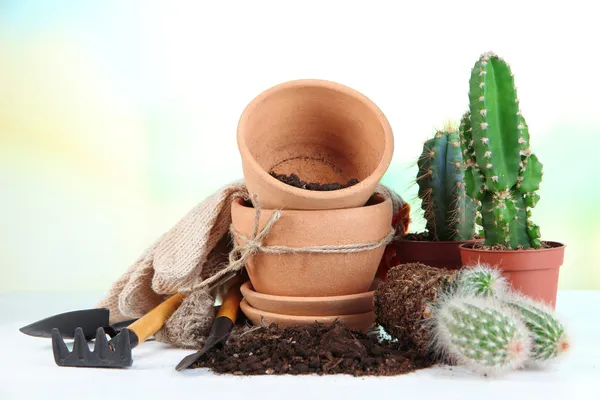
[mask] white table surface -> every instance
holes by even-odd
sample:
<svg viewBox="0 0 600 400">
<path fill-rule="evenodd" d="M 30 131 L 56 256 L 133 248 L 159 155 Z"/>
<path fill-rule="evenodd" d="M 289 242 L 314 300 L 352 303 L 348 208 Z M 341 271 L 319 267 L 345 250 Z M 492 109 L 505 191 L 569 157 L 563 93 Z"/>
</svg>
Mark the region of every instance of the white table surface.
<svg viewBox="0 0 600 400">
<path fill-rule="evenodd" d="M 545 370 L 523 370 L 496 377 L 484 377 L 456 367 L 435 367 L 400 376 L 357 378 L 343 375 L 327 376 L 271 376 L 241 377 L 226 375 L 216 375 L 205 369 L 176 372 L 174 367 L 189 351 L 169 347 L 159 342 L 146 342 L 133 350 L 134 361 L 132 367 L 120 370 L 59 367 L 54 363 L 50 339 L 29 337 L 19 332 L 20 327 L 51 315 L 76 309 L 92 307 L 102 294 L 10 293 L 0 294 L 0 399 L 96 399 L 127 398 L 194 399 L 211 400 L 252 398 L 303 399 L 371 399 L 377 396 L 381 399 L 501 399 L 505 400 L 528 399 L 600 399 L 600 292 L 582 291 L 559 292 L 557 311 L 568 328 L 573 342 L 572 350 L 561 362 Z"/>
</svg>

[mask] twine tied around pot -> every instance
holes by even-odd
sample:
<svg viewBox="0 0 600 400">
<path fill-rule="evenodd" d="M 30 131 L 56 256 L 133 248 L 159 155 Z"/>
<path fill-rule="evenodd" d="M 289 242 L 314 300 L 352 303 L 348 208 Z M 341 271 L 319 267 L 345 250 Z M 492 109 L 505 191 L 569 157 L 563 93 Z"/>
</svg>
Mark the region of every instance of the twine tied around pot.
<svg viewBox="0 0 600 400">
<path fill-rule="evenodd" d="M 207 286 L 214 287 L 222 280 L 227 280 L 243 268 L 249 258 L 260 252 L 271 254 L 288 254 L 311 253 L 328 254 L 353 253 L 374 250 L 380 247 L 385 246 L 391 242 L 395 235 L 395 230 L 392 226 L 386 236 L 379 240 L 360 243 L 337 245 L 328 245 L 297 247 L 291 247 L 279 245 L 264 245 L 263 242 L 270 232 L 273 227 L 281 217 L 281 210 L 274 210 L 264 226 L 261 230 L 260 225 L 261 208 L 256 195 L 253 195 L 253 201 L 256 211 L 254 220 L 253 229 L 251 237 L 247 237 L 234 229 L 232 223 L 230 227 L 230 233 L 234 239 L 238 239 L 241 243 L 234 242 L 234 246 L 229 255 L 229 260 L 228 265 L 215 274 L 196 285 L 193 289 L 199 289 Z"/>
</svg>

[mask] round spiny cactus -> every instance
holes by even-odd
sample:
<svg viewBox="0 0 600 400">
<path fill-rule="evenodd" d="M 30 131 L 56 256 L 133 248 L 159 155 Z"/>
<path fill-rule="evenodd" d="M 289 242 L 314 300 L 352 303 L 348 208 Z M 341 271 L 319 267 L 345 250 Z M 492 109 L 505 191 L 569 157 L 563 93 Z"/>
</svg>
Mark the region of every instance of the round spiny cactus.
<svg viewBox="0 0 600 400">
<path fill-rule="evenodd" d="M 460 292 L 464 294 L 485 297 L 499 297 L 505 294 L 508 286 L 505 278 L 501 275 L 500 271 L 485 264 L 478 264 L 472 267 L 464 267 L 458 272 L 455 284 Z"/>
<path fill-rule="evenodd" d="M 521 368 L 527 362 L 531 348 L 531 342 L 526 326 L 515 312 L 496 299 L 462 295 L 452 295 L 445 299 L 441 299 L 435 310 L 432 322 L 432 344 L 437 353 L 459 364 L 483 373 L 490 373 L 503 372 Z"/>
<path fill-rule="evenodd" d="M 564 327 L 562 323 L 556 318 L 553 311 L 547 306 L 530 298 L 514 293 L 513 293 L 502 300 L 506 305 L 518 312 L 528 328 L 532 341 L 532 349 L 530 357 L 534 362 L 545 362 L 556 358 L 566 353 L 570 347 L 570 342 Z"/>
</svg>

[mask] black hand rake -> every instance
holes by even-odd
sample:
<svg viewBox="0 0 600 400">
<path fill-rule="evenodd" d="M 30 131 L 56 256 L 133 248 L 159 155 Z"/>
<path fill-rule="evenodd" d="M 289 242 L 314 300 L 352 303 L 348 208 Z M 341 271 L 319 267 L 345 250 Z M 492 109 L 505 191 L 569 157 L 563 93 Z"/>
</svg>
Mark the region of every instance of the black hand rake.
<svg viewBox="0 0 600 400">
<path fill-rule="evenodd" d="M 94 350 L 90 351 L 83 331 L 80 327 L 76 329 L 74 335 L 73 348 L 70 352 L 58 329 L 52 329 L 52 344 L 55 362 L 58 366 L 77 367 L 118 368 L 132 366 L 132 349 L 145 341 L 161 329 L 165 322 L 181 304 L 184 298 L 183 294 L 178 293 L 170 297 L 135 322 L 123 329 L 108 342 L 104 328 L 98 328 L 96 332 Z"/>
<path fill-rule="evenodd" d="M 83 331 L 80 327 L 75 330 L 73 347 L 70 352 L 58 329 L 52 329 L 52 344 L 55 362 L 60 366 L 83 367 L 110 368 L 119 368 L 131 366 L 133 362 L 132 355 L 132 346 L 128 329 L 123 330 L 109 342 L 106 337 L 106 334 L 103 328 L 97 328 L 95 342 L 93 351 L 90 350 Z"/>
</svg>

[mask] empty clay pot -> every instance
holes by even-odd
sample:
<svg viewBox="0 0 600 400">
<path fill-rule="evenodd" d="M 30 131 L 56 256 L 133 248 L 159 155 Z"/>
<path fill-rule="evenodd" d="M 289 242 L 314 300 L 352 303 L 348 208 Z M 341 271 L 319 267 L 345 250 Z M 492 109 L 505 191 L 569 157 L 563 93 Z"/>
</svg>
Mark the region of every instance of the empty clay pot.
<svg viewBox="0 0 600 400">
<path fill-rule="evenodd" d="M 452 270 L 458 269 L 462 266 L 462 262 L 460 248 L 462 244 L 474 243 L 479 240 L 459 241 L 422 241 L 402 240 L 395 243 L 396 253 L 396 257 L 400 263 L 420 263 L 434 267 Z"/>
<path fill-rule="evenodd" d="M 370 327 L 375 321 L 375 315 L 373 311 L 358 314 L 346 315 L 318 316 L 303 316 L 279 314 L 260 310 L 250 306 L 244 298 L 240 305 L 241 310 L 252 323 L 256 326 L 267 326 L 272 323 L 276 323 L 281 327 L 299 326 L 316 323 L 322 323 L 328 325 L 332 324 L 337 320 L 341 321 L 349 328 L 354 329 L 358 329 L 364 332 L 368 331 Z"/>
<path fill-rule="evenodd" d="M 313 316 L 344 315 L 365 313 L 373 310 L 373 300 L 374 290 L 362 293 L 340 296 L 306 297 L 268 295 L 254 291 L 251 282 L 246 282 L 241 286 L 241 291 L 249 305 L 259 310 L 264 311 L 281 314 L 303 316 L 309 315 Z"/>
<path fill-rule="evenodd" d="M 499 269 L 513 289 L 525 295 L 544 302 L 555 308 L 558 287 L 559 269 L 563 265 L 565 245 L 557 242 L 543 242 L 551 247 L 546 248 L 522 250 L 490 250 L 474 249 L 472 244 L 461 245 L 460 250 L 463 264 L 467 266 L 474 265 L 478 263 L 486 264 Z"/>
<path fill-rule="evenodd" d="M 350 253 L 296 253 L 274 254 L 259 252 L 248 259 L 246 268 L 253 286 L 257 292 L 274 295 L 303 297 L 308 296 L 332 296 L 354 294 L 367 292 L 374 280 L 385 246 L 381 246 L 373 250 Z M 271 246 L 276 245 L 299 248 L 309 246 L 346 245 L 383 240 L 391 230 L 392 208 L 391 200 L 376 193 L 369 200 L 365 206 L 347 209 L 327 210 L 282 210 L 280 218 L 263 241 L 263 245 Z M 256 210 L 242 199 L 237 199 L 231 204 L 233 229 L 249 238 L 252 234 Z M 262 209 L 259 226 L 262 230 L 273 211 Z M 240 239 L 236 238 L 236 244 L 245 244 Z"/>
<path fill-rule="evenodd" d="M 241 157 L 245 182 L 250 193 L 257 195 L 262 206 L 266 208 L 307 209 L 323 210 L 358 207 L 365 204 L 389 166 L 393 153 L 394 140 L 390 124 L 380 109 L 369 99 L 355 90 L 334 82 L 319 80 L 297 80 L 280 84 L 265 91 L 251 101 L 242 114 L 237 128 L 237 141 Z M 323 183 L 346 183 L 352 179 L 358 179 L 359 183 L 344 189 L 329 191 L 315 191 L 290 186 L 271 176 L 270 172 L 289 175 L 295 172 L 304 182 Z"/>
</svg>

